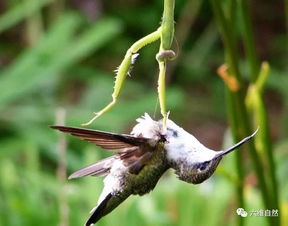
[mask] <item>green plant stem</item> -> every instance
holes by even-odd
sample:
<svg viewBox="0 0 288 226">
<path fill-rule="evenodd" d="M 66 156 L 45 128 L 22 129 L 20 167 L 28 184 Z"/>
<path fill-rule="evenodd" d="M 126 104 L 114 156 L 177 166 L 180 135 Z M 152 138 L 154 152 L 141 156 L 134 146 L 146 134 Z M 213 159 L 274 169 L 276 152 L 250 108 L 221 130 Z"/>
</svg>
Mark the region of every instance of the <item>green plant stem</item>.
<svg viewBox="0 0 288 226">
<path fill-rule="evenodd" d="M 234 102 L 235 109 L 233 113 L 231 114 L 236 114 L 236 117 L 238 121 L 238 128 L 235 128 L 236 131 L 233 131 L 233 133 L 237 133 L 233 136 L 236 137 L 240 135 L 241 133 L 243 137 L 246 134 L 252 134 L 249 123 L 248 114 L 245 107 L 244 99 L 243 95 L 241 91 L 237 92 L 231 92 L 230 90 L 229 94 L 232 102 Z M 248 146 L 252 160 L 254 169 L 256 173 L 261 193 L 265 208 L 270 209 L 271 207 L 270 193 L 269 193 L 263 172 L 264 170 L 263 166 L 261 163 L 260 158 L 255 148 L 255 146 L 253 142 L 248 142 Z M 270 225 L 273 226 L 275 225 L 272 218 L 268 218 Z M 238 169 L 238 173 L 242 173 L 241 169 Z M 241 160 L 236 160 L 239 161 Z M 239 189 L 238 187 L 237 190 Z"/>
<path fill-rule="evenodd" d="M 62 135 L 64 134 L 59 134 L 58 143 L 56 149 L 59 159 L 57 169 L 57 176 L 59 180 L 59 191 L 58 204 L 59 206 L 60 224 L 58 225 L 65 226 L 69 225 L 69 210 L 67 196 L 67 184 L 66 186 L 67 180 L 67 159 L 67 142 L 66 137 Z M 59 125 L 63 125 L 65 124 L 66 114 L 65 110 L 61 108 L 57 108 L 55 116 L 56 116 L 56 124 Z"/>
<path fill-rule="evenodd" d="M 261 70 L 256 82 L 250 86 L 247 95 L 247 99 L 246 103 L 247 107 L 251 109 L 255 118 L 255 124 L 261 129 L 257 137 L 255 137 L 255 141 L 256 147 L 259 152 L 263 154 L 268 170 L 269 178 L 271 182 L 270 186 L 271 192 L 271 196 L 272 204 L 271 208 L 275 209 L 279 209 L 278 196 L 278 186 L 276 178 L 276 167 L 274 161 L 274 157 L 272 151 L 272 145 L 269 127 L 268 122 L 268 118 L 267 113 L 263 99 L 263 92 L 264 86 L 268 76 L 269 71 L 269 67 L 268 63 L 263 62 L 261 68 Z M 278 218 L 273 218 L 274 225 L 280 225 L 280 214 Z"/>
<path fill-rule="evenodd" d="M 241 76 L 240 75 L 238 65 L 238 58 L 236 46 L 236 39 L 234 35 L 235 33 L 232 31 L 233 27 L 225 17 L 219 1 L 215 0 L 211 0 L 211 2 L 215 16 L 219 26 L 221 34 L 225 47 L 227 60 L 231 76 L 235 76 L 238 81 L 240 85 L 240 90 L 235 92 L 231 91 L 229 93 L 229 99 L 234 103 L 229 103 L 232 105 L 233 104 L 234 111 L 228 114 L 234 114 L 230 117 L 232 121 L 233 120 L 237 119 L 238 123 L 237 128 L 233 128 L 236 127 L 235 122 L 232 128 L 235 140 L 239 134 L 244 135 L 251 134 L 251 130 L 248 115 L 244 101 L 244 93 Z M 259 186 L 261 192 L 264 205 L 267 208 L 271 207 L 270 197 L 265 179 L 263 173 L 263 167 L 253 142 L 249 142 L 248 145 L 250 153 L 258 180 Z M 238 172 L 241 176 L 242 171 L 239 167 Z M 273 226 L 273 221 L 269 220 L 270 225 Z M 230 124 L 233 125 L 233 122 Z M 240 200 L 240 196 L 238 199 Z"/>
<path fill-rule="evenodd" d="M 25 34 L 27 43 L 31 46 L 37 43 L 40 39 L 42 35 L 43 31 L 42 15 L 41 14 L 40 8 L 32 14 L 26 20 L 26 25 Z M 36 8 L 37 8 L 38 2 L 38 0 L 25 0 L 30 3 L 31 7 Z"/>
<path fill-rule="evenodd" d="M 57 19 L 58 19 L 61 14 L 62 13 L 63 13 L 65 8 L 66 0 L 55 0 L 49 5 L 49 9 L 48 13 L 49 11 L 48 18 L 50 20 L 48 20 L 51 26 Z"/>
<path fill-rule="evenodd" d="M 241 85 L 241 78 L 240 80 L 239 70 L 237 62 L 238 62 L 238 57 L 236 53 L 235 43 L 233 42 L 234 38 L 231 32 L 227 32 L 229 28 L 223 13 L 222 12 L 221 6 L 213 0 L 211 2 L 213 7 L 215 16 L 220 28 L 222 34 L 222 38 L 226 48 L 226 52 L 227 60 L 229 67 L 230 71 L 235 77 Z M 228 117 L 232 132 L 234 142 L 236 142 L 240 139 L 239 128 L 241 128 L 240 121 L 238 121 L 237 112 L 238 107 L 234 105 L 236 105 L 237 101 L 235 101 L 236 95 L 232 92 L 226 89 Z M 237 174 L 238 178 L 236 186 L 237 197 L 238 205 L 245 209 L 244 194 L 244 182 L 243 184 L 244 177 L 244 173 L 243 169 L 242 164 L 241 152 L 238 152 L 235 159 L 236 163 Z M 238 221 L 238 225 L 240 226 L 244 225 L 244 219 L 239 217 Z"/>
<path fill-rule="evenodd" d="M 257 78 L 259 71 L 259 61 L 257 58 L 255 46 L 254 36 L 252 30 L 252 24 L 250 18 L 248 5 L 247 0 L 239 0 L 239 9 L 241 17 L 241 19 L 243 23 L 243 29 L 242 34 L 245 51 L 247 55 L 247 59 L 249 64 L 250 70 L 250 78 L 253 83 Z"/>
<path fill-rule="evenodd" d="M 220 3 L 214 0 L 211 0 L 212 5 L 215 17 L 218 22 L 219 28 L 222 35 L 223 42 L 225 46 L 227 52 L 226 57 L 227 55 L 227 60 L 229 67 L 230 72 L 239 82 L 241 85 L 241 79 L 239 71 L 238 63 L 238 59 L 234 36 L 232 32 L 227 32 L 232 30 L 231 29 L 228 24 L 220 5 Z"/>
<path fill-rule="evenodd" d="M 227 87 L 225 90 L 227 101 L 227 112 L 229 123 L 230 124 L 233 136 L 233 142 L 237 143 L 240 139 L 241 138 L 237 135 L 238 133 L 238 128 L 240 128 L 240 126 L 238 122 L 237 117 L 236 110 L 235 112 L 236 107 L 233 100 L 233 95 L 232 97 L 231 93 Z M 241 206 L 241 208 L 245 208 L 244 195 L 244 173 L 242 161 L 242 153 L 240 152 L 236 152 L 235 155 L 235 160 L 237 172 L 237 181 L 236 188 L 237 196 L 238 206 Z M 239 226 L 245 225 L 244 224 L 244 218 L 240 217 L 238 219 L 237 217 L 238 223 Z"/>
<path fill-rule="evenodd" d="M 258 143 L 261 143 L 260 149 L 256 146 L 258 150 L 262 150 L 265 155 L 265 159 L 267 163 L 268 167 L 268 171 L 271 190 L 271 204 L 274 209 L 279 209 L 278 196 L 278 188 L 276 176 L 276 169 L 274 161 L 274 157 L 272 152 L 273 148 L 272 147 L 271 136 L 269 130 L 268 119 L 266 110 L 265 105 L 262 94 L 265 82 L 267 78 L 269 68 L 268 64 L 263 63 L 261 72 L 259 73 L 260 64 L 256 53 L 254 37 L 252 30 L 252 24 L 249 13 L 249 8 L 247 0 L 238 0 L 239 8 L 243 27 L 242 32 L 243 41 L 244 47 L 246 53 L 250 71 L 250 79 L 253 84 L 258 83 L 260 78 L 260 83 L 263 76 L 265 78 L 260 87 L 255 91 L 259 93 L 255 99 L 255 112 L 254 114 L 257 121 L 257 125 L 262 129 L 259 133 Z M 279 225 L 279 218 L 274 219 L 275 225 Z"/>
<path fill-rule="evenodd" d="M 271 180 L 273 202 L 275 209 L 279 209 L 279 196 L 278 185 L 276 177 L 276 169 L 274 157 L 273 152 L 272 141 L 269 128 L 267 112 L 265 106 L 263 95 L 263 91 L 265 83 L 266 83 L 269 72 L 269 67 L 268 63 L 262 63 L 260 74 L 255 84 L 258 92 L 256 105 L 255 107 L 256 111 L 255 115 L 258 120 L 258 125 L 263 128 L 259 138 L 259 143 L 263 144 L 261 146 L 264 151 L 269 167 L 269 172 Z M 277 220 L 279 220 L 280 221 L 278 217 Z"/>
</svg>

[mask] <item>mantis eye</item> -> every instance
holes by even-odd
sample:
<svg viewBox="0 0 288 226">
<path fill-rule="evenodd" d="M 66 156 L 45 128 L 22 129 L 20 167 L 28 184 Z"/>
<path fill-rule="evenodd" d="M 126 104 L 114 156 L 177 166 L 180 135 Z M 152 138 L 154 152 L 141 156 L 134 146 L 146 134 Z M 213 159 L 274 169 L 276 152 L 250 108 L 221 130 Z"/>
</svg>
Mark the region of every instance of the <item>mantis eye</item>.
<svg viewBox="0 0 288 226">
<path fill-rule="evenodd" d="M 177 138 L 178 136 L 178 131 L 175 130 L 170 128 L 167 128 L 167 129 L 171 135 L 172 137 Z"/>
</svg>

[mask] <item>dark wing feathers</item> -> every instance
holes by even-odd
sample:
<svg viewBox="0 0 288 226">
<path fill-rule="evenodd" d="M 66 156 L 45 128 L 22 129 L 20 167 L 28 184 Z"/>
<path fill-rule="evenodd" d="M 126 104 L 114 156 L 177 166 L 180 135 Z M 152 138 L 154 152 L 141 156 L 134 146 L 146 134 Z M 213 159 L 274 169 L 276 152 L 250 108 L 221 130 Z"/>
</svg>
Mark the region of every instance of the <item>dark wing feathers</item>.
<svg viewBox="0 0 288 226">
<path fill-rule="evenodd" d="M 140 138 L 134 137 L 130 135 L 110 133 L 105 132 L 101 131 L 86 129 L 77 128 L 73 127 L 57 126 L 51 126 L 51 128 L 56 129 L 62 132 L 67 133 L 80 138 L 81 139 L 86 140 L 108 150 L 117 150 L 141 145 L 141 143 L 146 142 L 150 139 L 143 138 Z"/>
<path fill-rule="evenodd" d="M 87 176 L 104 176 L 109 173 L 114 161 L 119 158 L 121 159 L 126 167 L 128 167 L 130 173 L 137 174 L 139 173 L 153 155 L 153 149 L 149 148 L 149 143 L 156 143 L 154 142 L 148 142 L 152 140 L 146 138 L 140 137 L 134 137 L 130 135 L 110 133 L 94 130 L 77 128 L 73 127 L 57 126 L 51 126 L 51 128 L 58 130 L 62 132 L 70 134 L 84 140 L 88 141 L 97 145 L 105 149 L 109 149 L 114 151 L 119 150 L 116 155 L 110 157 L 102 160 L 77 171 L 70 176 L 69 179 Z"/>
<path fill-rule="evenodd" d="M 107 158 L 92 164 L 75 172 L 71 175 L 70 175 L 68 179 L 72 179 L 87 176 L 106 176 L 110 171 L 112 165 L 116 158 L 116 156 L 112 156 Z"/>
</svg>

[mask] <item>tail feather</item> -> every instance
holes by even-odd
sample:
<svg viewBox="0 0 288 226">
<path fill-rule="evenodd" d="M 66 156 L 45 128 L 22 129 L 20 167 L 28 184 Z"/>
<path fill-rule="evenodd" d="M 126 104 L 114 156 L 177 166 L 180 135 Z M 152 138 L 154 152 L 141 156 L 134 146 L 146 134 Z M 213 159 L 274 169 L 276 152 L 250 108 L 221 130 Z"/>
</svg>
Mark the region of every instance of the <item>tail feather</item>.
<svg viewBox="0 0 288 226">
<path fill-rule="evenodd" d="M 105 211 L 108 201 L 111 199 L 112 195 L 110 192 L 105 198 L 97 207 L 92 214 L 85 224 L 85 226 L 91 226 L 89 225 L 94 224 L 103 216 L 104 216 L 103 212 Z"/>
<path fill-rule="evenodd" d="M 98 221 L 104 216 L 111 212 L 113 210 L 126 199 L 129 195 L 125 195 L 121 194 L 117 195 L 112 195 L 110 192 L 96 208 L 90 217 L 85 224 L 85 226 L 89 226 L 96 223 Z"/>
</svg>

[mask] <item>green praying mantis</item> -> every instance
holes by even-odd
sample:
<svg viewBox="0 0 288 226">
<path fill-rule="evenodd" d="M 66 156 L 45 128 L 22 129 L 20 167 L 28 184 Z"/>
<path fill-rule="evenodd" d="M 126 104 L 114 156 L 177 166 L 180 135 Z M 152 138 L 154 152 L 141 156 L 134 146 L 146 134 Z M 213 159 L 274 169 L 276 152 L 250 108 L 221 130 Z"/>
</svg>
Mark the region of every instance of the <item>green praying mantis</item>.
<svg viewBox="0 0 288 226">
<path fill-rule="evenodd" d="M 164 8 L 161 26 L 157 30 L 142 38 L 135 42 L 127 51 L 123 60 L 120 65 L 116 71 L 116 75 L 114 89 L 112 95 L 112 101 L 108 105 L 98 112 L 93 113 L 96 115 L 88 122 L 81 125 L 86 126 L 90 125 L 93 121 L 102 115 L 110 110 L 116 103 L 119 96 L 124 83 L 125 79 L 129 73 L 138 55 L 138 51 L 145 46 L 160 39 L 160 47 L 159 51 L 156 56 L 159 68 L 158 87 L 158 95 L 161 114 L 163 118 L 163 127 L 166 128 L 166 123 L 169 114 L 166 109 L 166 93 L 165 80 L 166 68 L 167 60 L 173 60 L 175 57 L 175 53 L 170 48 L 173 41 L 174 35 L 174 12 L 175 0 L 164 0 Z"/>
</svg>

